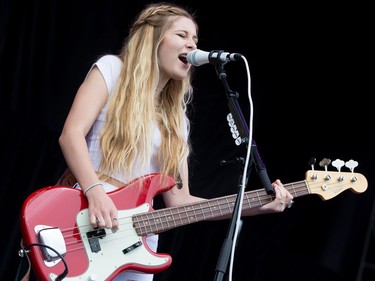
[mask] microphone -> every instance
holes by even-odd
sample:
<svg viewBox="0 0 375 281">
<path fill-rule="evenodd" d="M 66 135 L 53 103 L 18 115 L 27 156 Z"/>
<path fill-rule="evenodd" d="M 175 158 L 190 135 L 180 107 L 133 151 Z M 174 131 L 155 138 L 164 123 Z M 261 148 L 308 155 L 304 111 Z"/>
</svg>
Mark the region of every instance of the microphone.
<svg viewBox="0 0 375 281">
<path fill-rule="evenodd" d="M 215 64 L 223 63 L 224 64 L 230 61 L 234 61 L 238 60 L 242 58 L 242 55 L 238 53 L 230 53 L 219 50 L 213 50 L 209 52 L 197 49 L 192 51 L 187 54 L 187 62 L 195 66 L 198 66 L 209 63 L 216 65 Z"/>
</svg>

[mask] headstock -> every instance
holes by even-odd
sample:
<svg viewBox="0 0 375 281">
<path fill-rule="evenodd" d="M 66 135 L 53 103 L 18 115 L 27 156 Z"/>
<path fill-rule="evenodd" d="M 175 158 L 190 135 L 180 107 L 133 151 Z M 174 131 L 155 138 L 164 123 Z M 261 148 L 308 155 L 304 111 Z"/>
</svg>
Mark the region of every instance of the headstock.
<svg viewBox="0 0 375 281">
<path fill-rule="evenodd" d="M 319 162 L 321 167 L 325 167 L 324 171 L 319 171 L 314 169 L 312 164 L 312 170 L 306 171 L 306 182 L 311 194 L 317 194 L 325 200 L 331 199 L 345 190 L 350 189 L 356 193 L 360 193 L 364 192 L 367 188 L 368 184 L 367 179 L 363 175 L 358 173 L 354 173 L 354 168 L 358 166 L 358 162 L 352 160 L 345 162 L 339 159 L 333 161 L 332 166 L 336 167 L 337 171 L 328 171 L 327 166 L 332 163 L 330 160 L 326 158 Z M 341 172 L 341 168 L 345 166 L 351 171 L 345 172 Z"/>
</svg>

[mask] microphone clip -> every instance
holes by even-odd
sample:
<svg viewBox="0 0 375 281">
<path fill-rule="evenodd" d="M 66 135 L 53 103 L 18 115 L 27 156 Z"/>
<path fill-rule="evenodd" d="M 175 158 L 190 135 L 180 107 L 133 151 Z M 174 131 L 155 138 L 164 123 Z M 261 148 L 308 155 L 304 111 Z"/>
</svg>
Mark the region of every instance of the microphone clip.
<svg viewBox="0 0 375 281">
<path fill-rule="evenodd" d="M 222 50 L 213 50 L 209 52 L 208 59 L 211 64 L 215 65 L 219 64 L 224 65 L 228 62 L 231 61 L 236 61 L 242 58 L 241 54 L 235 53 L 231 53 L 225 52 Z"/>
<path fill-rule="evenodd" d="M 228 59 L 229 53 L 225 52 L 222 50 L 213 50 L 209 52 L 208 58 L 210 63 L 214 65 L 220 64 L 225 65 L 231 59 Z"/>
</svg>

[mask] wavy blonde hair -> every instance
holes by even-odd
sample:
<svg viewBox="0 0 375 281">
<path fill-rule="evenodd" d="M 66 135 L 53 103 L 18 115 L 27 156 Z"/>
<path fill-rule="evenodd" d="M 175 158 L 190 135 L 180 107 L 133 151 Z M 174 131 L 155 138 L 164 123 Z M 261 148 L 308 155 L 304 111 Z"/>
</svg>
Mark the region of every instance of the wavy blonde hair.
<svg viewBox="0 0 375 281">
<path fill-rule="evenodd" d="M 198 29 L 194 16 L 186 9 L 171 3 L 149 4 L 136 18 L 125 41 L 119 56 L 123 63 L 118 83 L 113 97 L 109 105 L 106 124 L 101 133 L 102 160 L 101 165 L 101 171 L 109 175 L 120 172 L 131 176 L 133 165 L 137 157 L 143 166 L 151 160 L 152 148 L 152 128 L 156 119 L 160 130 L 162 138 L 161 146 L 158 152 L 158 160 L 161 164 L 161 172 L 177 179 L 182 168 L 183 163 L 188 158 L 190 150 L 188 139 L 185 133 L 185 125 L 190 125 L 186 116 L 187 106 L 192 100 L 191 70 L 185 80 L 178 80 L 170 79 L 161 93 L 159 103 L 155 104 L 155 94 L 159 79 L 159 69 L 157 52 L 166 31 L 179 16 L 186 17 L 192 20 Z"/>
</svg>

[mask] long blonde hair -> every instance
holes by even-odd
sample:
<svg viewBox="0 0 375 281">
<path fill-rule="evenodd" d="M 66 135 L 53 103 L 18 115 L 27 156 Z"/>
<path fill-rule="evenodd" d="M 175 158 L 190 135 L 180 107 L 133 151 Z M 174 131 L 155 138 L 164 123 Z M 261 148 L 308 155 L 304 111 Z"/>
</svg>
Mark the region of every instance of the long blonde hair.
<svg viewBox="0 0 375 281">
<path fill-rule="evenodd" d="M 153 123 L 157 120 L 162 138 L 161 146 L 158 152 L 158 160 L 161 165 L 161 172 L 178 179 L 184 161 L 189 157 L 190 148 L 185 128 L 189 123 L 186 117 L 187 106 L 192 100 L 191 72 L 184 80 L 170 79 L 161 93 L 159 103 L 155 103 L 155 93 L 159 78 L 159 71 L 157 51 L 166 31 L 178 16 L 188 17 L 197 25 L 193 15 L 185 9 L 174 4 L 165 3 L 149 4 L 136 18 L 125 41 L 121 52 L 119 56 L 123 62 L 122 68 L 116 90 L 108 108 L 107 121 L 101 133 L 102 160 L 100 170 L 109 175 L 120 172 L 131 176 L 134 162 L 137 156 L 143 166 L 151 160 L 152 144 L 151 132 Z"/>
</svg>

